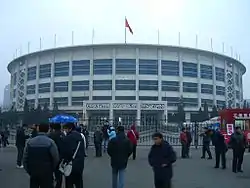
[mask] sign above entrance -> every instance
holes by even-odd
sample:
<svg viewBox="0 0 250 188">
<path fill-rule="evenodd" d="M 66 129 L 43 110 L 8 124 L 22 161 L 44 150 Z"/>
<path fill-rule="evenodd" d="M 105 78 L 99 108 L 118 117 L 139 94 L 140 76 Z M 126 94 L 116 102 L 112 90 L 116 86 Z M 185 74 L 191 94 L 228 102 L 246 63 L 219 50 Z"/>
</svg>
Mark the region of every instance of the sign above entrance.
<svg viewBox="0 0 250 188">
<path fill-rule="evenodd" d="M 165 104 L 141 104 L 141 110 L 164 110 L 165 108 Z"/>
<path fill-rule="evenodd" d="M 112 109 L 132 109 L 136 110 L 137 108 L 137 104 L 135 103 L 113 103 L 112 107 L 114 108 Z"/>
<path fill-rule="evenodd" d="M 108 110 L 110 108 L 110 104 L 108 103 L 87 103 L 86 105 L 86 109 L 89 110 L 99 110 L 103 109 L 104 110 Z"/>
</svg>

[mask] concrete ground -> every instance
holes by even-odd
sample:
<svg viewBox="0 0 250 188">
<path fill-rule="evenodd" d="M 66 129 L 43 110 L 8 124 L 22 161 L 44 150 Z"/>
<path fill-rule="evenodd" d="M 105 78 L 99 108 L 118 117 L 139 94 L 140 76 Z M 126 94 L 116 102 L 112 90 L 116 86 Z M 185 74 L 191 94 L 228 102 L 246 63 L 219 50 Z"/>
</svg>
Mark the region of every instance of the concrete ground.
<svg viewBox="0 0 250 188">
<path fill-rule="evenodd" d="M 250 188 L 250 155 L 246 152 L 244 160 L 244 173 L 237 174 L 231 173 L 231 168 L 232 154 L 230 150 L 227 154 L 227 161 L 228 169 L 224 170 L 220 169 L 214 169 L 214 160 L 204 160 L 200 159 L 200 150 L 191 149 L 192 158 L 188 159 L 178 159 L 174 166 L 173 188 L 219 188 L 223 187 L 228 188 Z M 29 184 L 29 178 L 23 169 L 16 169 L 15 161 L 16 159 L 16 152 L 15 148 L 6 148 L 4 149 L 0 148 L 0 170 L 0 188 L 27 188 Z M 84 188 L 111 188 L 111 171 L 109 163 L 109 159 L 107 155 L 101 158 L 97 158 L 93 157 L 93 150 L 89 150 L 89 157 L 87 158 L 84 173 Z M 147 155 L 150 148 L 138 148 L 138 157 L 136 161 L 129 160 L 126 176 L 126 181 L 125 188 L 153 188 L 153 178 L 152 171 L 147 162 Z M 179 148 L 176 148 L 178 155 L 180 152 Z"/>
</svg>

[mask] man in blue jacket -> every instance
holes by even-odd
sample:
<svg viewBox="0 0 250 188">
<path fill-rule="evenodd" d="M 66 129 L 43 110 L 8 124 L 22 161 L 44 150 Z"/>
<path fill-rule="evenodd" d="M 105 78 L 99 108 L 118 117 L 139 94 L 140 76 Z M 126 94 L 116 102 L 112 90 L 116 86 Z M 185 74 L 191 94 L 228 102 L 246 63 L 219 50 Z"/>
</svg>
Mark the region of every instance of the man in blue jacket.
<svg viewBox="0 0 250 188">
<path fill-rule="evenodd" d="M 155 133 L 153 136 L 154 144 L 151 148 L 151 149 L 148 156 L 148 160 L 150 165 L 153 169 L 154 174 L 154 178 L 155 188 L 171 188 L 171 181 L 173 174 L 172 164 L 176 161 L 176 154 L 171 145 L 166 141 L 164 141 L 163 136 L 161 133 Z"/>
</svg>

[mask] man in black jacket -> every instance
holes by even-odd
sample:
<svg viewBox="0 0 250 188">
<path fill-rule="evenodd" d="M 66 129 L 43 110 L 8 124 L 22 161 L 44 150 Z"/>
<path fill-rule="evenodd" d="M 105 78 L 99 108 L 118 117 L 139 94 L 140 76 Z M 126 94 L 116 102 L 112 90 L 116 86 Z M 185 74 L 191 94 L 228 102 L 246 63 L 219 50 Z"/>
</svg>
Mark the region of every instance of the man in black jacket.
<svg viewBox="0 0 250 188">
<path fill-rule="evenodd" d="M 109 141 L 108 146 L 107 152 L 111 158 L 112 176 L 112 187 L 115 188 L 123 188 L 124 186 L 124 182 L 125 170 L 127 166 L 128 159 L 132 153 L 132 145 L 128 138 L 126 137 L 123 126 L 118 126 L 117 129 L 117 136 Z M 118 180 L 118 175 L 119 177 L 119 183 Z"/>
<path fill-rule="evenodd" d="M 204 133 L 203 133 L 200 135 L 203 139 L 202 154 L 201 158 L 204 159 L 205 157 L 207 151 L 208 157 L 208 159 L 212 159 L 212 155 L 210 149 L 211 136 L 211 132 L 206 126 L 204 129 Z"/>
<path fill-rule="evenodd" d="M 47 124 L 39 124 L 38 127 L 38 135 L 35 137 L 29 140 L 26 146 L 24 154 L 24 159 L 23 161 L 25 170 L 30 176 L 30 188 L 52 188 L 53 186 L 53 173 L 56 169 L 58 165 L 59 161 L 59 155 L 57 147 L 54 141 L 47 136 L 48 131 L 49 129 L 49 125 Z"/>
<path fill-rule="evenodd" d="M 66 162 L 68 162 L 72 161 L 72 171 L 70 175 L 71 176 L 66 177 L 66 188 L 73 188 L 75 185 L 75 188 L 83 188 L 83 181 L 82 176 L 84 167 L 85 155 L 85 146 L 83 138 L 80 133 L 75 130 L 75 125 L 72 123 L 67 123 L 64 127 L 65 130 L 67 134 L 63 140 L 63 143 L 65 147 L 63 147 L 62 155 L 62 159 Z M 72 159 L 73 156 L 76 151 L 76 155 L 74 159 Z M 77 152 L 77 147 L 79 143 L 79 147 Z"/>
<path fill-rule="evenodd" d="M 163 140 L 163 135 L 160 133 L 156 133 L 153 135 L 153 139 L 155 144 L 152 146 L 148 156 L 148 160 L 150 165 L 153 169 L 154 174 L 154 178 L 155 188 L 171 188 L 171 181 L 173 174 L 172 164 L 176 161 L 176 154 L 173 149 L 171 145 L 166 141 Z"/>
<path fill-rule="evenodd" d="M 26 142 L 26 138 L 27 139 L 30 137 L 27 135 L 25 135 L 25 128 L 28 126 L 25 124 L 23 124 L 22 127 L 19 127 L 16 132 L 16 144 L 15 144 L 17 148 L 17 168 L 23 168 L 22 162 L 23 160 L 23 155 Z"/>
<path fill-rule="evenodd" d="M 52 131 L 49 135 L 50 138 L 54 141 L 57 146 L 59 154 L 59 158 L 60 158 L 59 164 L 60 164 L 62 157 L 62 153 L 61 155 L 64 146 L 63 145 L 63 139 L 65 135 L 64 135 L 61 130 L 61 126 L 62 125 L 54 123 L 56 124 L 52 124 L 50 125 L 52 130 Z M 59 165 L 55 171 L 56 184 L 55 188 L 61 188 L 62 184 L 62 174 L 59 170 Z"/>
<path fill-rule="evenodd" d="M 243 133 L 242 132 L 240 127 L 236 127 L 235 129 L 236 131 L 231 136 L 229 144 L 233 150 L 233 154 L 232 171 L 235 173 L 239 172 L 243 172 L 242 167 L 243 160 L 245 149 L 247 144 L 246 139 Z"/>
<path fill-rule="evenodd" d="M 101 131 L 99 126 L 98 125 L 94 134 L 94 142 L 96 153 L 96 157 L 101 157 L 102 155 L 102 145 L 103 135 L 102 131 Z"/>
<path fill-rule="evenodd" d="M 214 134 L 213 137 L 213 143 L 215 147 L 215 153 L 216 161 L 215 168 L 219 168 L 220 164 L 220 157 L 221 159 L 222 165 L 222 169 L 226 169 L 226 156 L 227 146 L 225 142 L 225 138 L 224 137 L 218 129 Z"/>
</svg>

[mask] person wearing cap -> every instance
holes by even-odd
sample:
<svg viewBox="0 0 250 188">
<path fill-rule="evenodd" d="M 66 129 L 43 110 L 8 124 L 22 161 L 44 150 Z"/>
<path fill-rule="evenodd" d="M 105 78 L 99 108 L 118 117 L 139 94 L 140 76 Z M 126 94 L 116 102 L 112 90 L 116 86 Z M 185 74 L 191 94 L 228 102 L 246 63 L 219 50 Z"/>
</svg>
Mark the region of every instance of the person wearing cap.
<svg viewBox="0 0 250 188">
<path fill-rule="evenodd" d="M 38 132 L 37 136 L 33 138 L 28 141 L 24 152 L 24 157 L 23 162 L 25 171 L 30 175 L 30 188 L 35 188 L 39 187 L 44 188 L 52 188 L 53 186 L 53 174 L 56 169 L 57 169 L 59 162 L 59 156 L 58 149 L 55 143 L 52 139 L 47 136 L 47 134 L 49 130 L 49 125 L 47 124 L 39 124 L 37 127 Z"/>
<path fill-rule="evenodd" d="M 72 161 L 72 169 L 71 174 L 65 178 L 66 182 L 66 188 L 73 188 L 75 185 L 75 188 L 83 188 L 83 181 L 82 177 L 83 173 L 85 158 L 85 147 L 84 140 L 80 133 L 75 130 L 76 126 L 72 123 L 66 123 L 64 126 L 64 130 L 65 130 L 67 134 L 64 139 L 63 141 L 64 145 L 65 146 L 62 152 L 62 158 L 65 163 Z M 75 158 L 72 160 L 72 158 L 75 153 Z"/>
<path fill-rule="evenodd" d="M 154 145 L 152 146 L 148 156 L 148 161 L 150 165 L 153 169 L 154 175 L 154 180 L 155 188 L 171 188 L 171 180 L 173 176 L 173 172 L 172 165 L 176 160 L 177 159 L 176 154 L 172 147 L 168 142 L 163 139 L 163 135 L 158 132 L 153 134 Z"/>
<path fill-rule="evenodd" d="M 128 160 L 130 156 L 132 153 L 132 145 L 128 138 L 126 137 L 123 126 L 118 126 L 117 129 L 117 133 L 116 137 L 110 140 L 108 144 L 107 152 L 110 157 L 112 170 L 112 187 L 115 188 L 124 188 L 124 182 L 125 170 L 127 166 Z"/>
</svg>

